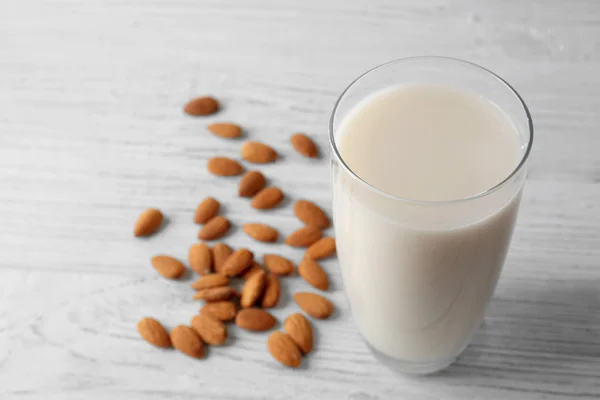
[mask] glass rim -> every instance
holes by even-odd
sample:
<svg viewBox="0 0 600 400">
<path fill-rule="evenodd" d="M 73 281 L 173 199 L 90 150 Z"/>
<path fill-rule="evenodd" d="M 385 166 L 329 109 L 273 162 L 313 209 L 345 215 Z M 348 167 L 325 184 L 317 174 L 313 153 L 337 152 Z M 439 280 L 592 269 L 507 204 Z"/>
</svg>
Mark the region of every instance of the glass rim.
<svg viewBox="0 0 600 400">
<path fill-rule="evenodd" d="M 374 67 L 361 74 L 356 78 L 345 88 L 336 101 L 329 122 L 329 138 L 330 146 L 337 160 L 350 175 L 354 179 L 365 185 L 371 190 L 379 194 L 394 200 L 413 204 L 428 205 L 443 205 L 461 203 L 467 202 L 481 198 L 495 192 L 505 186 L 524 166 L 528 158 L 532 148 L 534 133 L 532 118 L 528 108 L 520 94 L 505 80 L 493 72 L 477 64 L 457 58 L 441 56 L 413 56 L 392 60 Z M 340 103 L 348 92 L 364 77 L 388 65 L 421 60 L 437 60 L 454 62 L 478 69 L 484 72 L 494 79 L 511 92 L 518 100 L 522 107 L 527 119 L 529 134 L 529 140 L 525 151 L 520 161 L 512 172 L 504 179 L 499 183 L 483 191 L 467 197 L 444 201 L 430 201 L 416 200 L 393 195 L 375 187 L 357 175 L 346 163 L 340 153 L 335 139 L 334 130 L 334 122 Z"/>
</svg>

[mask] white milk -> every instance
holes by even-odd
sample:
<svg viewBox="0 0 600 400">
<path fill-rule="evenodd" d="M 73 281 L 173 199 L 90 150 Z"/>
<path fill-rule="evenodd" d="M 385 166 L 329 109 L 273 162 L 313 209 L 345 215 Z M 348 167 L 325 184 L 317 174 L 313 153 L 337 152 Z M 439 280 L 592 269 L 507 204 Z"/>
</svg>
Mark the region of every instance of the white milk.
<svg viewBox="0 0 600 400">
<path fill-rule="evenodd" d="M 333 178 L 335 223 L 338 253 L 346 292 L 361 334 L 376 351 L 398 360 L 423 363 L 454 359 L 467 345 L 480 322 L 486 305 L 494 290 L 509 244 L 517 212 L 523 178 L 476 200 L 461 202 L 451 202 L 479 194 L 499 184 L 515 170 L 523 153 L 516 129 L 507 115 L 491 102 L 466 92 L 438 86 L 410 85 L 379 92 L 365 100 L 349 113 L 335 133 L 336 144 L 346 165 L 360 178 L 381 192 L 371 189 L 341 168 L 334 168 Z M 423 204 L 418 202 L 450 202 L 442 204 Z M 392 196 L 418 201 L 402 201 Z"/>
</svg>

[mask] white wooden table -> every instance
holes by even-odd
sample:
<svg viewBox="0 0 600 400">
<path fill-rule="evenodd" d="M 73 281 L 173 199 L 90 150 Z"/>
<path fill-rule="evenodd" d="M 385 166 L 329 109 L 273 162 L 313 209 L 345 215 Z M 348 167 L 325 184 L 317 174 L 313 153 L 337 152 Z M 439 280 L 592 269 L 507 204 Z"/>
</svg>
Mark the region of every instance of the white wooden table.
<svg viewBox="0 0 600 400">
<path fill-rule="evenodd" d="M 467 1 L 304 0 L 300 2 L 265 0 L 87 0 L 2 0 L 0 7 L 0 399 L 61 400 L 84 399 L 134 400 L 146 399 L 598 399 L 600 395 L 600 3 L 594 0 Z M 422 54 L 448 55 L 477 62 L 501 74 L 519 90 L 530 106 L 537 131 L 523 204 L 509 257 L 484 325 L 462 358 L 444 373 L 426 378 L 397 378 L 377 363 L 357 336 L 344 296 L 336 260 L 322 263 L 334 280 L 331 298 L 340 311 L 333 320 L 316 323 L 317 347 L 300 370 L 283 369 L 266 353 L 266 334 L 252 334 L 231 328 L 232 345 L 211 349 L 206 360 L 196 361 L 175 352 L 155 350 L 139 338 L 134 326 L 142 316 L 153 315 L 170 327 L 187 322 L 200 306 L 190 300 L 189 281 L 174 282 L 159 278 L 148 262 L 153 254 L 167 253 L 184 259 L 199 230 L 190 220 L 197 202 L 211 194 L 225 203 L 225 214 L 238 226 L 227 240 L 234 246 L 252 245 L 259 256 L 272 247 L 253 245 L 238 227 L 247 222 L 266 221 L 287 235 L 299 226 L 289 203 L 277 211 L 258 215 L 245 200 L 235 196 L 237 179 L 217 179 L 206 172 L 206 159 L 214 154 L 237 156 L 241 142 L 226 142 L 207 133 L 204 126 L 212 120 L 233 120 L 247 128 L 247 137 L 271 143 L 284 156 L 281 162 L 261 169 L 291 199 L 310 198 L 330 210 L 328 159 L 310 163 L 293 152 L 287 139 L 295 130 L 309 133 L 327 155 L 327 123 L 335 98 L 352 79 L 367 68 L 391 59 Z M 131 229 L 139 211 L 149 206 L 162 208 L 170 222 L 158 235 L 148 240 L 134 240 Z M 182 105 L 189 97 L 211 93 L 224 102 L 224 111 L 213 118 L 195 119 L 182 115 Z M 275 314 L 280 320 L 296 308 L 288 294 Z M 278 243 L 274 250 L 298 261 L 302 253 Z M 298 277 L 285 280 L 286 293 L 306 287 Z"/>
</svg>

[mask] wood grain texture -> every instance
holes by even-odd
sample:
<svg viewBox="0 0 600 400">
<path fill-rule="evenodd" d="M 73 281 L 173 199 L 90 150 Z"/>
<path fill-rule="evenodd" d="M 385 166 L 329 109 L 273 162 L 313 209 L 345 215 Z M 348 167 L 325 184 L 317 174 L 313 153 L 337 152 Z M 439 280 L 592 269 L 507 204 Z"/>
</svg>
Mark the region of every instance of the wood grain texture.
<svg viewBox="0 0 600 400">
<path fill-rule="evenodd" d="M 84 1 L 3 0 L 0 5 L 0 370 L 0 398 L 36 400 L 113 399 L 420 399 L 598 399 L 600 395 L 600 118 L 600 3 L 593 0 L 465 1 L 307 0 L 300 2 L 265 0 Z M 280 368 L 266 352 L 267 334 L 252 334 L 232 328 L 231 345 L 211 349 L 206 360 L 192 360 L 175 352 L 155 350 L 139 338 L 134 327 L 140 318 L 153 315 L 169 328 L 188 321 L 201 305 L 190 300 L 189 281 L 173 282 L 159 277 L 150 266 L 150 257 L 163 252 L 184 259 L 199 229 L 191 222 L 196 205 L 209 194 L 223 201 L 224 214 L 237 225 L 227 240 L 233 247 L 250 246 L 260 255 L 274 251 L 299 262 L 303 251 L 284 246 L 255 243 L 239 229 L 244 223 L 267 222 L 286 236 L 300 226 L 292 213 L 291 199 L 308 198 L 331 212 L 328 160 L 307 160 L 292 149 L 288 136 L 297 131 L 308 133 L 327 155 L 327 123 L 335 98 L 354 77 L 368 68 L 391 59 L 420 54 L 437 54 L 464 58 L 493 69 L 514 85 L 529 104 L 536 126 L 536 137 L 521 212 L 506 266 L 480 332 L 460 360 L 443 373 L 429 378 L 396 378 L 373 359 L 355 331 L 342 289 L 336 260 L 322 261 L 332 281 L 331 297 L 339 310 L 333 320 L 315 322 L 316 348 L 298 372 Z M 260 167 L 274 185 L 281 187 L 289 200 L 277 210 L 260 214 L 236 195 L 238 178 L 217 179 L 206 172 L 206 160 L 215 154 L 237 158 L 242 141 L 226 141 L 205 131 L 207 123 L 232 120 L 244 127 L 246 137 L 271 143 L 282 157 L 281 162 Z M 140 211 L 150 206 L 162 209 L 169 221 L 159 234 L 145 241 L 132 238 L 133 223 Z M 182 106 L 190 97 L 212 93 L 224 103 L 222 113 L 198 120 L 182 114 Z M 281 320 L 297 309 L 288 294 L 308 287 L 298 277 L 281 279 L 285 296 L 273 313 Z"/>
</svg>

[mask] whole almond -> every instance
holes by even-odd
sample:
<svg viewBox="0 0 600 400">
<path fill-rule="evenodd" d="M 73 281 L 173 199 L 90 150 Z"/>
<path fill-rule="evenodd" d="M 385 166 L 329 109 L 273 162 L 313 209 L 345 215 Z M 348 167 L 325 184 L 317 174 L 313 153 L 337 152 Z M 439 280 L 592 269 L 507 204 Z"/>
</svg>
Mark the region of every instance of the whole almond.
<svg viewBox="0 0 600 400">
<path fill-rule="evenodd" d="M 210 274 L 202 277 L 197 280 L 192 284 L 192 289 L 199 290 L 217 287 L 226 286 L 229 284 L 229 278 L 226 277 L 220 274 Z"/>
<path fill-rule="evenodd" d="M 152 258 L 151 262 L 154 268 L 164 277 L 170 279 L 176 279 L 182 276 L 185 272 L 185 267 L 183 263 L 176 259 L 172 257 L 165 255 L 157 255 Z"/>
<path fill-rule="evenodd" d="M 263 143 L 254 141 L 248 141 L 243 144 L 241 151 L 241 155 L 243 159 L 249 162 L 256 163 L 267 163 L 275 161 L 277 158 L 277 154 L 275 150 L 271 147 Z"/>
<path fill-rule="evenodd" d="M 297 230 L 291 234 L 286 238 L 285 243 L 291 246 L 298 247 L 307 247 L 312 245 L 322 237 L 322 231 L 317 227 L 312 225 L 308 225 L 304 227 Z"/>
<path fill-rule="evenodd" d="M 193 329 L 185 325 L 179 325 L 173 329 L 170 334 L 170 338 L 173 345 L 176 349 L 189 356 L 195 358 L 200 358 L 204 357 L 204 345 L 201 339 Z"/>
<path fill-rule="evenodd" d="M 294 266 L 293 262 L 286 258 L 275 254 L 265 254 L 263 257 L 263 261 L 265 266 L 271 273 L 282 276 L 291 274 L 294 270 Z"/>
<path fill-rule="evenodd" d="M 218 214 L 220 207 L 220 203 L 215 199 L 211 197 L 207 197 L 199 204 L 195 212 L 194 218 L 194 222 L 198 224 L 204 224 L 210 220 Z"/>
<path fill-rule="evenodd" d="M 222 271 L 223 274 L 231 277 L 239 275 L 252 265 L 253 257 L 253 253 L 245 248 L 241 248 L 234 252 L 228 257 L 223 266 Z"/>
<path fill-rule="evenodd" d="M 211 250 L 209 246 L 205 243 L 196 243 L 190 247 L 188 255 L 188 260 L 190 268 L 197 273 L 201 275 L 209 274 L 212 270 L 212 263 L 213 259 Z"/>
<path fill-rule="evenodd" d="M 208 125 L 208 130 L 214 134 L 223 138 L 231 139 L 238 138 L 242 135 L 242 130 L 240 126 L 233 123 L 214 123 Z"/>
<path fill-rule="evenodd" d="M 194 300 L 203 300 L 209 302 L 229 300 L 233 298 L 238 296 L 237 292 L 234 288 L 227 286 L 217 287 L 199 290 L 193 297 Z"/>
<path fill-rule="evenodd" d="M 254 306 L 258 300 L 262 295 L 265 287 L 266 281 L 266 274 L 264 271 L 260 271 L 247 280 L 242 289 L 240 299 L 240 303 L 241 307 L 245 308 L 249 308 Z"/>
<path fill-rule="evenodd" d="M 194 116 L 203 116 L 210 115 L 216 113 L 219 109 L 219 104 L 217 100 L 212 97 L 208 96 L 204 96 L 190 100 L 184 107 L 184 112 L 189 115 Z"/>
<path fill-rule="evenodd" d="M 163 215 L 161 211 L 154 208 L 150 208 L 141 213 L 136 222 L 134 228 L 134 236 L 139 237 L 148 236 L 156 232 L 159 228 L 163 220 Z"/>
<path fill-rule="evenodd" d="M 266 179 L 263 174 L 259 171 L 249 171 L 242 177 L 239 186 L 238 192 L 240 197 L 252 197 L 266 186 Z"/>
<path fill-rule="evenodd" d="M 280 331 L 275 331 L 269 337 L 267 343 L 268 350 L 275 359 L 282 364 L 289 367 L 296 368 L 301 364 L 302 359 L 300 351 L 296 344 L 291 337 Z"/>
<path fill-rule="evenodd" d="M 200 310 L 200 314 L 208 314 L 224 322 L 228 321 L 232 321 L 235 317 L 237 310 L 235 303 L 228 301 L 216 301 L 218 302 L 206 303 Z"/>
<path fill-rule="evenodd" d="M 298 267 L 298 272 L 301 277 L 308 283 L 314 287 L 321 290 L 326 291 L 329 287 L 329 281 L 327 275 L 320 265 L 315 261 L 309 257 L 305 257 L 300 263 Z"/>
<path fill-rule="evenodd" d="M 235 321 L 236 325 L 241 328 L 252 331 L 266 331 L 272 328 L 276 324 L 276 320 L 270 313 L 258 308 L 247 308 L 239 311 L 236 316 Z"/>
<path fill-rule="evenodd" d="M 281 286 L 279 280 L 277 276 L 271 273 L 267 276 L 266 285 L 264 290 L 264 294 L 262 299 L 261 306 L 264 308 L 271 308 L 276 306 L 279 300 L 281 291 Z"/>
<path fill-rule="evenodd" d="M 249 268 L 241 274 L 242 279 L 246 280 L 246 281 L 254 275 L 261 272 L 262 271 L 264 271 L 263 267 L 254 260 Z"/>
<path fill-rule="evenodd" d="M 256 194 L 252 200 L 251 204 L 253 208 L 258 209 L 271 209 L 276 207 L 282 201 L 284 197 L 283 192 L 279 188 L 273 187 L 267 187 Z"/>
<path fill-rule="evenodd" d="M 237 161 L 230 158 L 224 157 L 214 157 L 209 160 L 207 166 L 209 171 L 213 174 L 219 176 L 236 176 L 242 174 L 244 170 L 243 166 Z"/>
<path fill-rule="evenodd" d="M 160 322 L 152 318 L 147 317 L 139 321 L 137 325 L 137 329 L 141 337 L 149 343 L 155 346 L 163 348 L 167 348 L 171 347 L 171 341 L 168 333 L 165 329 Z"/>
<path fill-rule="evenodd" d="M 307 249 L 306 254 L 309 257 L 315 260 L 317 260 L 328 257 L 336 253 L 336 243 L 334 238 L 328 237 L 324 237 L 313 244 Z"/>
<path fill-rule="evenodd" d="M 332 303 L 326 298 L 318 294 L 309 292 L 299 292 L 294 294 L 294 300 L 301 309 L 309 315 L 315 318 L 322 319 L 327 319 L 333 313 L 334 307 Z"/>
<path fill-rule="evenodd" d="M 201 240 L 215 240 L 220 238 L 224 236 L 229 230 L 231 225 L 229 220 L 222 216 L 216 216 L 206 223 L 199 232 L 198 237 Z"/>
<path fill-rule="evenodd" d="M 225 243 L 216 243 L 212 248 L 213 261 L 214 265 L 214 269 L 216 273 L 222 273 L 222 269 L 225 262 L 229 256 L 233 253 L 233 249 Z"/>
<path fill-rule="evenodd" d="M 297 218 L 303 222 L 308 225 L 313 225 L 319 228 L 323 229 L 328 228 L 331 224 L 329 217 L 325 213 L 321 208 L 314 203 L 310 201 L 306 200 L 298 200 L 294 205 L 294 212 Z"/>
<path fill-rule="evenodd" d="M 311 158 L 318 158 L 318 150 L 312 139 L 305 135 L 300 133 L 295 133 L 297 134 L 292 135 L 290 139 L 292 145 L 296 151 L 306 157 Z"/>
<path fill-rule="evenodd" d="M 284 323 L 284 329 L 304 354 L 309 353 L 313 347 L 313 331 L 312 326 L 306 317 L 300 313 L 294 313 L 287 317 Z"/>
<path fill-rule="evenodd" d="M 213 345 L 220 345 L 226 342 L 227 336 L 227 328 L 221 321 L 210 315 L 204 314 L 200 314 L 191 318 L 190 324 L 192 329 L 197 333 L 204 342 Z"/>
<path fill-rule="evenodd" d="M 246 234 L 257 241 L 266 242 L 272 243 L 277 241 L 279 234 L 277 230 L 269 225 L 257 223 L 251 223 L 243 225 L 243 229 Z"/>
</svg>

